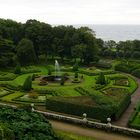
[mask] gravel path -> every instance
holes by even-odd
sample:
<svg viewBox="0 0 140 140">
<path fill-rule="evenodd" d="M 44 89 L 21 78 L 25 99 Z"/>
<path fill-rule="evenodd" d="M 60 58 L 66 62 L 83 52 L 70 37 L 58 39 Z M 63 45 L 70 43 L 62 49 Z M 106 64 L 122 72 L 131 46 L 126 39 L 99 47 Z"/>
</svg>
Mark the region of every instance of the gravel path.
<svg viewBox="0 0 140 140">
<path fill-rule="evenodd" d="M 92 129 L 86 128 L 71 124 L 57 121 L 51 120 L 49 120 L 52 125 L 52 127 L 56 130 L 64 131 L 65 132 L 69 132 L 74 134 L 78 134 L 80 135 L 92 137 L 96 139 L 97 140 L 138 140 L 140 139 L 130 137 L 128 136 L 119 135 L 103 131 L 98 130 L 96 129 Z"/>
<path fill-rule="evenodd" d="M 136 105 L 138 102 L 139 100 L 140 102 L 140 79 L 136 78 L 135 78 L 138 84 L 138 88 L 137 89 L 131 96 L 131 103 L 123 114 L 118 121 L 112 123 L 119 126 L 127 127 L 127 123 L 131 115 L 134 110 L 133 110 Z"/>
</svg>

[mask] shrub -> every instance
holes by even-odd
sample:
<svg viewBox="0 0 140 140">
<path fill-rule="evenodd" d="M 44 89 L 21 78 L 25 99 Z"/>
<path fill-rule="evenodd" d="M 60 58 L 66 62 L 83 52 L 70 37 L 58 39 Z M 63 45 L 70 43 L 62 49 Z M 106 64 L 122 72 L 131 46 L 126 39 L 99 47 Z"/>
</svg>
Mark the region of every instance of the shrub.
<svg viewBox="0 0 140 140">
<path fill-rule="evenodd" d="M 0 132 L 0 140 L 15 140 L 15 136 L 13 131 L 7 127 L 7 124 L 1 123 L 0 124 L 0 129 L 1 127 Z M 2 131 L 2 132 L 1 133 L 1 131 Z"/>
<path fill-rule="evenodd" d="M 32 81 L 34 81 L 36 77 L 36 75 L 34 73 L 32 76 Z"/>
<path fill-rule="evenodd" d="M 21 72 L 21 68 L 20 64 L 16 64 L 18 65 L 15 67 L 14 73 L 16 74 L 20 74 Z"/>
<path fill-rule="evenodd" d="M 36 99 L 38 98 L 38 93 L 34 92 L 32 92 L 28 94 L 29 98 Z"/>
<path fill-rule="evenodd" d="M 120 86 L 129 86 L 129 83 L 128 78 L 123 78 L 125 79 L 116 79 L 114 84 Z"/>
<path fill-rule="evenodd" d="M 74 83 L 80 83 L 81 81 L 77 78 L 73 78 L 75 79 L 71 82 Z"/>
<path fill-rule="evenodd" d="M 49 67 L 48 71 L 48 75 L 51 75 L 52 73 L 51 69 Z"/>
<path fill-rule="evenodd" d="M 27 67 L 22 67 L 21 72 L 22 73 L 24 74 L 29 73 L 33 73 L 40 72 L 42 71 L 38 68 L 34 66 L 25 66 Z"/>
<path fill-rule="evenodd" d="M 133 75 L 139 78 L 140 78 L 140 69 L 137 69 L 133 71 L 132 74 Z"/>
<path fill-rule="evenodd" d="M 31 104 L 20 104 L 22 105 L 18 105 L 18 109 L 23 109 L 27 111 L 27 112 L 31 112 L 32 109 Z M 14 99 L 17 100 L 18 102 L 18 99 Z M 19 101 L 20 101 L 20 100 L 19 99 Z"/>
<path fill-rule="evenodd" d="M 78 67 L 78 63 L 75 63 L 73 66 L 73 71 L 78 71 L 79 65 Z"/>
<path fill-rule="evenodd" d="M 115 67 L 115 70 L 124 72 L 129 73 L 131 73 L 137 69 L 139 69 L 140 67 L 140 65 L 137 63 L 133 62 L 129 61 L 131 62 L 126 62 L 128 63 L 124 62 L 126 63 L 123 62 L 119 64 L 118 63 Z"/>
<path fill-rule="evenodd" d="M 113 66 L 111 64 L 104 61 L 98 61 L 100 62 L 93 64 L 97 67 L 109 69 Z"/>
<path fill-rule="evenodd" d="M 119 64 L 115 66 L 115 70 L 118 71 L 127 72 L 125 73 L 130 73 L 131 71 L 129 67 L 125 64 Z"/>
<path fill-rule="evenodd" d="M 62 76 L 60 81 L 60 85 L 64 85 L 65 81 L 65 80 L 64 76 Z"/>
<path fill-rule="evenodd" d="M 29 76 L 25 79 L 25 81 L 23 85 L 23 90 L 28 91 L 30 91 L 32 88 L 32 78 L 33 77 Z"/>
<path fill-rule="evenodd" d="M 96 81 L 96 84 L 105 85 L 106 84 L 106 80 L 104 74 L 101 72 L 98 77 Z"/>
<path fill-rule="evenodd" d="M 131 101 L 131 96 L 129 94 L 125 94 L 123 98 L 121 98 L 119 103 L 117 107 L 117 110 L 115 114 L 115 118 L 116 120 L 119 119 L 119 118 L 127 108 Z"/>
<path fill-rule="evenodd" d="M 73 77 L 78 78 L 78 72 L 75 72 L 75 76 Z"/>
<path fill-rule="evenodd" d="M 41 80 L 39 84 L 41 86 L 47 85 L 49 83 L 45 80 Z"/>
<path fill-rule="evenodd" d="M 57 140 L 57 138 L 54 133 L 50 124 L 43 115 L 42 115 L 38 113 L 27 111 L 23 109 L 14 109 L 6 107 L 1 107 L 0 110 L 0 120 L 5 123 L 7 124 L 7 128 L 12 130 L 14 133 L 15 134 L 15 140 L 51 140 Z M 11 136 L 7 134 L 7 138 L 8 136 L 9 138 L 8 140 L 14 140 L 14 139 L 13 139 L 9 137 Z M 8 139 L 4 139 L 6 140 Z"/>
<path fill-rule="evenodd" d="M 107 85 L 102 85 L 98 84 L 93 87 L 94 88 L 97 90 L 99 90 L 105 87 Z"/>
</svg>

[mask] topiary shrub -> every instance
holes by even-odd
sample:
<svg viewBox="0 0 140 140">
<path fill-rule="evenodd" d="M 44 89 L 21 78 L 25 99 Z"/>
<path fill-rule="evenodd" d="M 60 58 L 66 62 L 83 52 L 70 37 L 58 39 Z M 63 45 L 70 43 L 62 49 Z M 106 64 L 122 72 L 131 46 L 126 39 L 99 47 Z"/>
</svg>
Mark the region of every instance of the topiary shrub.
<svg viewBox="0 0 140 140">
<path fill-rule="evenodd" d="M 32 88 L 32 78 L 33 77 L 29 76 L 25 79 L 25 81 L 23 85 L 23 90 L 28 91 L 30 91 Z"/>
<path fill-rule="evenodd" d="M 21 68 L 20 64 L 17 64 L 14 71 L 15 74 L 20 74 L 21 72 Z"/>
<path fill-rule="evenodd" d="M 73 66 L 73 71 L 78 71 L 79 65 L 78 67 L 78 63 L 75 63 Z"/>
<path fill-rule="evenodd" d="M 101 72 L 98 77 L 96 81 L 96 84 L 105 85 L 107 83 L 105 77 L 103 73 Z"/>
<path fill-rule="evenodd" d="M 52 72 L 50 68 L 48 68 L 48 75 L 51 75 L 52 73 Z"/>
<path fill-rule="evenodd" d="M 75 72 L 75 78 L 78 78 L 78 72 Z"/>
<path fill-rule="evenodd" d="M 36 77 L 36 75 L 34 73 L 32 76 L 32 81 L 34 81 Z"/>
<path fill-rule="evenodd" d="M 60 85 L 64 85 L 65 81 L 65 79 L 63 75 L 61 78 Z"/>
</svg>

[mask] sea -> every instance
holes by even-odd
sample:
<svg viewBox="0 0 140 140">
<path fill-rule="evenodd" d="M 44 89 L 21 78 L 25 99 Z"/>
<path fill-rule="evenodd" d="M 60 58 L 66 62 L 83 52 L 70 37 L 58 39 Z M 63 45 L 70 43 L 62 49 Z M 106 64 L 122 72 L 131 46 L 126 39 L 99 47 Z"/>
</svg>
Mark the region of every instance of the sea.
<svg viewBox="0 0 140 140">
<path fill-rule="evenodd" d="M 72 25 L 77 28 L 82 26 L 86 26 L 93 30 L 94 32 L 95 30 L 96 37 L 99 38 L 103 39 L 104 41 L 113 40 L 117 42 L 121 41 L 132 40 L 136 40 L 134 39 L 140 40 L 140 25 L 92 25 L 87 24 L 81 25 L 83 24 L 80 24 L 76 25 Z"/>
</svg>

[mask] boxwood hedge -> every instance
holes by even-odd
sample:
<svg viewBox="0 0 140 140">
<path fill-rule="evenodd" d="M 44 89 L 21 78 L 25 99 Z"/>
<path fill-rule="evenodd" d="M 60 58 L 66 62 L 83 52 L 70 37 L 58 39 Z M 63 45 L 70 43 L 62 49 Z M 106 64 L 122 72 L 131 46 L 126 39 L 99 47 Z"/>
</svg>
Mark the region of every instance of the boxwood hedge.
<svg viewBox="0 0 140 140">
<path fill-rule="evenodd" d="M 93 118 L 105 122 L 107 118 L 112 116 L 115 113 L 116 107 L 112 105 L 90 105 L 91 104 L 89 101 L 89 105 L 81 104 L 80 101 L 81 101 L 81 97 L 80 95 L 79 100 L 76 96 L 77 103 L 73 101 L 73 99 L 72 98 L 71 102 L 67 101 L 71 99 L 70 98 L 70 96 L 68 100 L 67 99 L 67 97 L 66 97 L 61 98 L 63 97 L 48 98 L 46 101 L 46 107 L 47 109 L 59 112 L 75 115 L 80 116 L 82 116 L 83 113 L 87 113 L 87 114 L 89 118 Z M 91 100 L 93 100 L 94 103 L 94 100 L 92 98 L 93 97 L 82 96 L 82 98 L 86 100 L 87 98 L 91 98 Z"/>
</svg>

